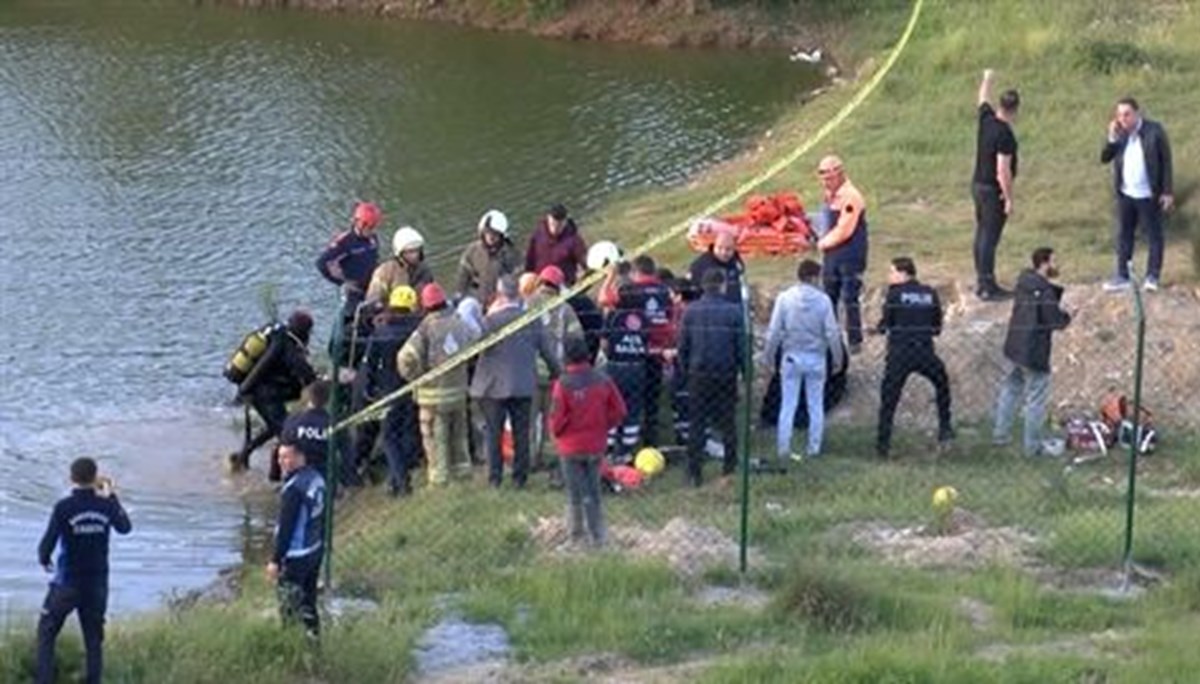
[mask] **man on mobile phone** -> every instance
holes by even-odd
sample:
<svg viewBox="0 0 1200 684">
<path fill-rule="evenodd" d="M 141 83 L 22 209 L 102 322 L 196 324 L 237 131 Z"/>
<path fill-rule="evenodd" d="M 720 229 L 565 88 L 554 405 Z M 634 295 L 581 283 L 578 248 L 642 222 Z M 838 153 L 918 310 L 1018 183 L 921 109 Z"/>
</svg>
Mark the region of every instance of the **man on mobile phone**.
<svg viewBox="0 0 1200 684">
<path fill-rule="evenodd" d="M 57 637 L 67 617 L 77 610 L 86 652 L 86 682 L 99 684 L 102 673 L 102 647 L 108 591 L 108 549 L 111 529 L 123 535 L 131 532 L 131 522 L 117 498 L 112 479 L 98 476 L 96 460 L 83 456 L 70 465 L 71 493 L 56 504 L 38 548 L 39 562 L 52 577 L 37 627 L 37 683 L 45 684 L 55 681 L 55 648 Z M 52 562 L 52 554 L 57 548 L 57 559 Z"/>
<path fill-rule="evenodd" d="M 1116 292 L 1127 290 L 1131 286 L 1128 266 L 1133 254 L 1136 229 L 1139 223 L 1149 243 L 1149 256 L 1144 287 L 1146 291 L 1158 291 L 1163 263 L 1164 243 L 1163 216 L 1174 208 L 1172 155 L 1167 135 L 1161 124 L 1143 117 L 1138 103 L 1133 97 L 1124 97 L 1117 101 L 1113 119 L 1109 122 L 1106 141 L 1101 151 L 1101 163 L 1112 163 L 1116 198 L 1117 233 L 1116 240 L 1117 260 L 1115 277 L 1104 285 L 1105 291 Z"/>
</svg>

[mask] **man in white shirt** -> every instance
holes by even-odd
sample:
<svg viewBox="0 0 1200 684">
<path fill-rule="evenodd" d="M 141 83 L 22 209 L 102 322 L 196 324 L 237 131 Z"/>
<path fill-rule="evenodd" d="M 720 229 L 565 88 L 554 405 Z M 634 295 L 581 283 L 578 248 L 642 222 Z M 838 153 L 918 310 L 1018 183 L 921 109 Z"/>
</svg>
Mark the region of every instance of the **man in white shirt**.
<svg viewBox="0 0 1200 684">
<path fill-rule="evenodd" d="M 1142 117 L 1137 101 L 1130 96 L 1117 101 L 1114 117 L 1109 123 L 1107 140 L 1101 152 L 1101 162 L 1113 164 L 1116 200 L 1117 234 L 1116 240 L 1117 256 L 1116 274 L 1104 287 L 1105 291 L 1116 292 L 1130 288 L 1129 262 L 1132 258 L 1137 225 L 1141 225 L 1149 244 L 1149 257 L 1144 286 L 1147 291 L 1155 291 L 1159 288 L 1164 254 L 1163 215 L 1174 207 L 1171 152 L 1166 132 L 1160 124 Z"/>
</svg>

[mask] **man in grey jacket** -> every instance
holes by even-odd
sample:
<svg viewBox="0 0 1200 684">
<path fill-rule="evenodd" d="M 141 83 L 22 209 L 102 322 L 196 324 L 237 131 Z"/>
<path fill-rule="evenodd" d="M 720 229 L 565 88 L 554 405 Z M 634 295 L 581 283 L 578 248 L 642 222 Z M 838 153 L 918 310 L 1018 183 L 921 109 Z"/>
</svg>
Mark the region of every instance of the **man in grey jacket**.
<svg viewBox="0 0 1200 684">
<path fill-rule="evenodd" d="M 506 420 L 510 421 L 513 441 L 512 481 L 517 488 L 524 488 L 529 471 L 532 401 L 538 382 L 536 357 L 540 355 L 554 378 L 560 373 L 561 361 L 555 353 L 550 334 L 539 320 L 535 319 L 519 331 L 482 353 L 478 359 L 469 392 L 483 412 L 486 428 L 486 451 L 489 468 L 489 482 L 494 488 L 501 485 L 503 473 L 501 442 Z M 513 276 L 504 276 L 497 281 L 496 298 L 483 322 L 483 333 L 487 335 L 504 327 L 525 313 L 517 282 Z"/>
<path fill-rule="evenodd" d="M 819 457 L 821 450 L 824 422 L 824 388 L 827 375 L 826 360 L 827 353 L 832 354 L 834 367 L 840 367 L 844 363 L 841 333 L 828 295 L 818 285 L 821 275 L 821 265 L 807 258 L 799 264 L 797 272 L 799 283 L 781 293 L 775 300 L 768 330 L 764 359 L 770 363 L 781 348 L 780 374 L 782 398 L 777 426 L 777 454 L 781 459 L 787 457 L 799 462 L 803 457 L 791 451 L 791 441 L 800 389 L 804 385 L 809 421 L 806 451 L 807 457 Z"/>
</svg>

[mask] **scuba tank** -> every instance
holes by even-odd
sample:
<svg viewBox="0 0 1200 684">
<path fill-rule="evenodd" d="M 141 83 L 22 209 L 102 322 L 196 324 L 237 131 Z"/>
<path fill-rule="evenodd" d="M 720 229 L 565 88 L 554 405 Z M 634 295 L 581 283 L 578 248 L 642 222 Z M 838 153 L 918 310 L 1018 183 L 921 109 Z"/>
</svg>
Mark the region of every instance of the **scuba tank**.
<svg viewBox="0 0 1200 684">
<path fill-rule="evenodd" d="M 282 324 L 274 323 L 263 327 L 250 333 L 244 337 L 241 343 L 226 363 L 223 374 L 226 379 L 235 384 L 241 384 L 251 372 L 255 365 L 268 348 L 271 336 L 284 328 Z"/>
</svg>

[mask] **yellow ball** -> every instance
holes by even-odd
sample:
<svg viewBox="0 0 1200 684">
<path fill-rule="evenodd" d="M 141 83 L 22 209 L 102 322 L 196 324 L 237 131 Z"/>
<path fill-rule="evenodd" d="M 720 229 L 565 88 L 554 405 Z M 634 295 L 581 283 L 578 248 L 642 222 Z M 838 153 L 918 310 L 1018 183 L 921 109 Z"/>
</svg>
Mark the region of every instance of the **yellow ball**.
<svg viewBox="0 0 1200 684">
<path fill-rule="evenodd" d="M 954 487 L 948 486 L 940 486 L 934 492 L 932 498 L 932 505 L 935 511 L 939 513 L 943 513 L 947 512 L 953 508 L 958 498 L 958 492 Z"/>
<path fill-rule="evenodd" d="M 666 459 L 660 451 L 652 447 L 645 447 L 638 452 L 635 456 L 634 465 L 637 470 L 647 477 L 651 477 L 660 473 L 666 468 Z"/>
</svg>

